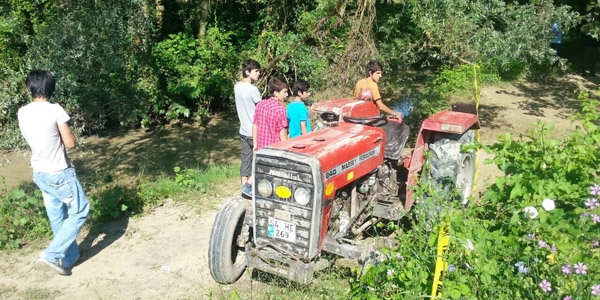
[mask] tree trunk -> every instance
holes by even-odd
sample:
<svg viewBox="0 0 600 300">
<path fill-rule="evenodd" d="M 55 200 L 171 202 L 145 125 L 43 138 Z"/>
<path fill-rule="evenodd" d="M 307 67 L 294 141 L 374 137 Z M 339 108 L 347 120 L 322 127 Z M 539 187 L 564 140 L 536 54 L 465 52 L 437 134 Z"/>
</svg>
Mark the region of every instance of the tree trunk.
<svg viewBox="0 0 600 300">
<path fill-rule="evenodd" d="M 200 40 L 201 38 L 205 36 L 206 32 L 206 30 L 210 8 L 210 0 L 202 0 L 200 6 L 201 8 L 199 26 L 199 31 L 198 36 Z"/>
</svg>

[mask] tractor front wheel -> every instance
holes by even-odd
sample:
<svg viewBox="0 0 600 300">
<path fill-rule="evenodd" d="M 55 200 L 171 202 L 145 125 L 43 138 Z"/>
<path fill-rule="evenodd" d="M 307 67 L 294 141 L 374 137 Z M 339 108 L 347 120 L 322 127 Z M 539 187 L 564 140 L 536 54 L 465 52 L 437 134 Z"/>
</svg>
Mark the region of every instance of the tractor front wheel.
<svg viewBox="0 0 600 300">
<path fill-rule="evenodd" d="M 244 221 L 247 209 L 249 209 L 251 205 L 250 201 L 239 197 L 235 197 L 229 199 L 224 203 L 216 216 L 209 241 L 208 264 L 211 276 L 219 283 L 224 284 L 230 284 L 235 282 L 241 277 L 247 266 L 247 254 L 245 246 L 247 242 L 251 240 L 252 228 Z"/>
<path fill-rule="evenodd" d="M 438 133 L 435 135 L 433 143 L 429 145 L 431 152 L 431 156 L 429 160 L 429 176 L 427 176 L 428 181 L 434 185 L 435 190 L 451 200 L 459 200 L 465 206 L 466 206 L 472 193 L 475 182 L 476 162 L 476 151 L 461 152 L 461 145 L 475 141 L 475 134 L 474 130 L 470 130 L 461 135 L 459 134 Z"/>
</svg>

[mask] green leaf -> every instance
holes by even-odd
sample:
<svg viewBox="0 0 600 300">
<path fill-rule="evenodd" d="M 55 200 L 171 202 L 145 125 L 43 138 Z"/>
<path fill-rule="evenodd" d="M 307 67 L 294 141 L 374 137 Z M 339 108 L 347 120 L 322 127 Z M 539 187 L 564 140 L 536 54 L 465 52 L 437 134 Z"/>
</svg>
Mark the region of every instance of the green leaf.
<svg viewBox="0 0 600 300">
<path fill-rule="evenodd" d="M 23 198 L 25 196 L 25 192 L 23 190 L 19 189 L 14 189 L 16 190 L 12 190 L 9 196 L 9 198 L 13 200 L 17 200 Z"/>
</svg>

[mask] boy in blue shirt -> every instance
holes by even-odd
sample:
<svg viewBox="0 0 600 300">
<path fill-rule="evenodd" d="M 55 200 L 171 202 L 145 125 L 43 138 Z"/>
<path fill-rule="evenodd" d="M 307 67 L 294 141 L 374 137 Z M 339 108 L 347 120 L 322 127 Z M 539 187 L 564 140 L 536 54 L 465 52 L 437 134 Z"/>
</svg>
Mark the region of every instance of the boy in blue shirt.
<svg viewBox="0 0 600 300">
<path fill-rule="evenodd" d="M 292 101 L 287 105 L 286 111 L 289 127 L 289 137 L 292 138 L 311 132 L 310 122 L 306 105 L 303 101 L 311 95 L 309 90 L 310 86 L 306 81 L 299 79 L 292 85 L 292 90 L 294 97 Z"/>
</svg>

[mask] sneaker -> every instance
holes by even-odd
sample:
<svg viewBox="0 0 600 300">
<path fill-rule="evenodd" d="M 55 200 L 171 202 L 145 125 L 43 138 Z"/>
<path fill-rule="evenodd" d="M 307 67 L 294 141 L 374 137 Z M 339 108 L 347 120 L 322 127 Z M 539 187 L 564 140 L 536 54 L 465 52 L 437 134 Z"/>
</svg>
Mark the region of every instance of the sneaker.
<svg viewBox="0 0 600 300">
<path fill-rule="evenodd" d="M 253 194 L 253 189 L 252 185 L 247 182 L 242 186 L 241 190 L 242 196 L 246 196 L 247 197 L 252 198 Z"/>
<path fill-rule="evenodd" d="M 38 261 L 43 263 L 50 267 L 52 270 L 56 272 L 60 275 L 66 276 L 70 275 L 70 270 L 62 267 L 59 262 L 54 263 L 47 260 L 43 257 L 41 255 L 38 259 Z"/>
</svg>

